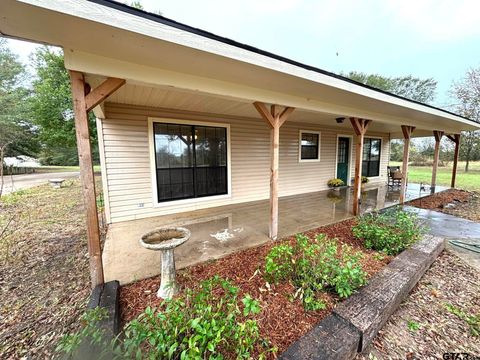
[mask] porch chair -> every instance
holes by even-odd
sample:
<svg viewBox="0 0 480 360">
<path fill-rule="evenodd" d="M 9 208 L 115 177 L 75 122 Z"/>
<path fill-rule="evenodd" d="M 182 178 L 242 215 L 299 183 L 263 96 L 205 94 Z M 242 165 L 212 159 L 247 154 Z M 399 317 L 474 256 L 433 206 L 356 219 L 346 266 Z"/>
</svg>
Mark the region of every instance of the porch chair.
<svg viewBox="0 0 480 360">
<path fill-rule="evenodd" d="M 403 175 L 401 171 L 400 170 L 400 166 L 389 166 L 387 167 L 388 181 L 388 186 L 392 188 L 396 186 L 400 187 L 402 182 Z"/>
</svg>

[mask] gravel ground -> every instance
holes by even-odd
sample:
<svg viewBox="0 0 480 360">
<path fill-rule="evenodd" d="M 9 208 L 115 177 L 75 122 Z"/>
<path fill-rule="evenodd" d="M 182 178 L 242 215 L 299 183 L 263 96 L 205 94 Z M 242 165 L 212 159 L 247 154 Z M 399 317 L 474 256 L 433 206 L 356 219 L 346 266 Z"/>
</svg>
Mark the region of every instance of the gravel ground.
<svg viewBox="0 0 480 360">
<path fill-rule="evenodd" d="M 359 355 L 356 359 L 442 359 L 445 353 L 467 353 L 473 356 L 480 357 L 480 337 L 472 335 L 471 326 L 463 319 L 454 313 L 454 309 L 448 307 L 452 305 L 468 316 L 476 316 L 476 329 L 480 332 L 480 274 L 458 257 L 447 250 L 438 258 L 426 273 L 409 296 L 402 304 L 379 333 L 370 346 L 364 353 Z M 480 222 L 480 197 L 478 193 L 453 190 L 434 195 L 423 200 L 421 204 L 412 204 L 420 207 L 442 212 Z M 452 203 L 456 206 L 444 207 L 448 203 Z M 445 357 L 449 359 L 455 357 Z"/>
<path fill-rule="evenodd" d="M 67 180 L 61 189 L 54 190 L 48 184 L 3 196 L 0 203 L 0 359 L 51 359 L 54 354 L 54 349 L 60 337 L 64 334 L 78 329 L 79 325 L 78 318 L 84 311 L 90 292 L 90 287 L 83 201 L 78 180 Z"/>
</svg>

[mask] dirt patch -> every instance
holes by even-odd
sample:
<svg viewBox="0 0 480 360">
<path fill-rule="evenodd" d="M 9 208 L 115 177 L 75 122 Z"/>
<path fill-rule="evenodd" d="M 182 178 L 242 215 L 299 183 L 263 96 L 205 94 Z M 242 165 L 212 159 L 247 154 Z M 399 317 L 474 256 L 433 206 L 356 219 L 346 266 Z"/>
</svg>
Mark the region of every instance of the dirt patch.
<svg viewBox="0 0 480 360">
<path fill-rule="evenodd" d="M 294 291 L 293 285 L 287 283 L 278 285 L 267 284 L 262 273 L 265 262 L 265 257 L 271 248 L 280 242 L 271 243 L 239 252 L 220 259 L 194 266 L 178 273 L 178 280 L 181 287 L 194 287 L 201 281 L 216 275 L 229 279 L 240 288 L 241 293 L 248 293 L 261 301 L 262 311 L 256 318 L 259 325 L 261 336 L 269 340 L 272 346 L 276 346 L 281 354 L 293 342 L 311 329 L 314 325 L 331 312 L 339 298 L 331 294 L 325 293 L 323 299 L 327 306 L 327 310 L 315 311 L 305 311 L 301 302 L 297 300 L 293 301 L 290 298 Z M 159 278 L 155 277 L 137 282 L 121 288 L 121 312 L 124 322 L 131 320 L 140 314 L 148 306 L 157 307 L 160 303 L 156 296 L 156 292 L 159 286 Z M 336 224 L 315 229 L 307 232 L 308 236 L 312 237 L 319 233 L 326 233 L 332 238 L 336 237 L 339 242 L 350 244 L 363 253 L 362 265 L 365 271 L 371 276 L 389 262 L 391 258 L 372 251 L 365 250 L 353 236 L 351 230 L 354 220 L 347 220 Z M 294 236 L 283 240 L 287 242 L 293 241 Z"/>
<path fill-rule="evenodd" d="M 0 238 L 0 285 L 2 290 L 0 296 L 0 351 L 2 359 L 17 359 L 22 358 L 51 359 L 58 340 L 63 334 L 77 329 L 79 325 L 77 319 L 84 310 L 90 291 L 85 223 L 82 197 L 78 180 L 67 180 L 63 188 L 54 191 L 48 184 L 5 196 L 0 201 L 0 234 L 5 229 Z"/>
<path fill-rule="evenodd" d="M 409 202 L 408 205 L 409 205 L 425 209 L 437 211 L 471 220 L 471 221 L 480 222 L 480 193 L 454 189 L 451 189 Z"/>
<path fill-rule="evenodd" d="M 408 298 L 404 301 L 380 332 L 371 345 L 358 359 L 441 359 L 445 352 L 465 352 L 475 356 L 480 356 L 480 343 L 479 338 L 472 335 L 467 323 L 447 309 L 448 305 L 452 305 L 466 313 L 480 315 L 480 275 L 456 256 L 446 250 L 435 262 L 422 278 Z"/>
</svg>

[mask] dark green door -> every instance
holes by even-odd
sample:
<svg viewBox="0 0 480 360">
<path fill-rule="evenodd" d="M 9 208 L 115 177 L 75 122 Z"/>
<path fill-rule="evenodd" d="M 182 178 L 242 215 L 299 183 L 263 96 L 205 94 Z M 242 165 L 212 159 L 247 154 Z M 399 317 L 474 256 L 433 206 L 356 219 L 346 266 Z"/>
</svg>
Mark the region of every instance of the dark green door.
<svg viewBox="0 0 480 360">
<path fill-rule="evenodd" d="M 346 137 L 339 137 L 338 139 L 337 174 L 337 178 L 338 178 L 344 181 L 345 185 L 349 185 L 348 182 L 349 157 L 350 139 Z"/>
</svg>

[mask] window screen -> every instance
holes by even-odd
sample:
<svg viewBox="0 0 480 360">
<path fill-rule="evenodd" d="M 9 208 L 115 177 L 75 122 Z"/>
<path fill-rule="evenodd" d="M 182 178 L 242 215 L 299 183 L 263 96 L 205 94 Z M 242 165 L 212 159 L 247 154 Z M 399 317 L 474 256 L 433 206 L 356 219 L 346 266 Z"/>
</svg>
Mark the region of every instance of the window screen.
<svg viewBox="0 0 480 360">
<path fill-rule="evenodd" d="M 227 139 L 226 128 L 218 127 L 172 124 L 164 123 L 154 123 L 154 133 L 158 202 L 223 194 L 227 194 Z"/>
<path fill-rule="evenodd" d="M 319 133 L 315 133 L 301 132 L 301 160 L 315 160 L 319 159 Z"/>
<path fill-rule="evenodd" d="M 381 143 L 381 139 L 365 138 L 364 140 L 363 153 L 362 172 L 362 176 L 372 177 L 379 176 L 380 164 Z"/>
</svg>

